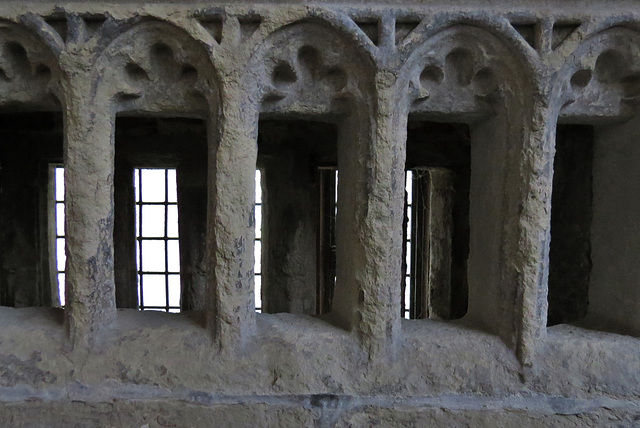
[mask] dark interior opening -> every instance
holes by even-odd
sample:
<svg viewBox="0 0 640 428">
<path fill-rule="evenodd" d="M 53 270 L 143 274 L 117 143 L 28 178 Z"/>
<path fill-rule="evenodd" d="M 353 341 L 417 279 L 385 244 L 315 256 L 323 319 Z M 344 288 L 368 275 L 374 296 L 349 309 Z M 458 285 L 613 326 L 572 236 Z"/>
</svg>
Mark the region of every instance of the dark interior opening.
<svg viewBox="0 0 640 428">
<path fill-rule="evenodd" d="M 469 254 L 469 218 L 471 162 L 471 136 L 469 126 L 462 123 L 444 123 L 410 120 L 408 124 L 406 170 L 413 171 L 414 181 L 412 230 L 404 232 L 410 235 L 414 255 L 411 259 L 410 318 L 458 319 L 466 315 L 468 304 L 467 262 Z M 434 234 L 446 227 L 450 228 L 447 240 L 451 241 L 440 248 L 447 248 L 443 266 L 436 267 L 439 261 L 430 258 L 429 237 L 437 241 L 443 241 Z M 429 220 L 430 210 L 435 215 L 436 204 L 444 198 L 448 201 L 442 203 L 448 213 L 445 219 L 435 217 Z M 437 180 L 449 182 L 438 185 Z M 440 172 L 439 177 L 429 171 Z M 403 303 L 405 290 L 403 285 Z"/>
<path fill-rule="evenodd" d="M 588 305 L 588 294 L 591 269 L 591 243 L 590 232 L 592 216 L 594 130 L 592 126 L 580 125 L 558 125 L 556 135 L 556 152 L 554 162 L 554 170 L 551 215 L 551 236 L 549 262 L 548 301 L 548 326 L 578 321 L 586 316 Z"/>
<path fill-rule="evenodd" d="M 136 256 L 136 196 L 134 186 L 134 168 L 170 168 L 176 170 L 179 247 L 180 257 L 180 309 L 172 308 L 167 301 L 166 310 L 203 310 L 205 305 L 206 272 L 205 267 L 206 218 L 207 208 L 207 126 L 204 120 L 184 118 L 125 117 L 117 116 L 115 131 L 115 165 L 114 186 L 115 214 L 114 237 L 114 262 L 116 289 L 116 306 L 120 308 L 139 308 L 138 270 Z"/>
<path fill-rule="evenodd" d="M 63 122 L 61 113 L 43 112 L 22 113 L 0 114 L 0 305 L 17 307 L 50 306 L 57 297 L 57 279 L 55 271 L 52 267 L 56 256 L 52 246 L 50 234 L 50 222 L 54 204 L 51 198 L 51 165 L 63 163 Z"/>
<path fill-rule="evenodd" d="M 257 168 L 261 170 L 263 195 L 262 210 L 262 311 L 268 313 L 283 312 L 313 314 L 330 312 L 335 283 L 335 183 L 337 167 L 337 149 L 338 127 L 331 123 L 296 120 L 261 120 L 259 124 Z"/>
</svg>

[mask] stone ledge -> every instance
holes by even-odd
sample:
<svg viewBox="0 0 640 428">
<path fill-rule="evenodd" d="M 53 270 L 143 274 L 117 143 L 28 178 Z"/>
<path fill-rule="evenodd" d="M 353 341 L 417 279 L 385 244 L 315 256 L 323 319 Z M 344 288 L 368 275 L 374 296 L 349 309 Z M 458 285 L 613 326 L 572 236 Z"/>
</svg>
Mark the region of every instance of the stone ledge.
<svg viewBox="0 0 640 428">
<path fill-rule="evenodd" d="M 637 402 L 618 402 L 610 400 L 579 402 L 556 397 L 518 397 L 496 400 L 474 397 L 442 397 L 409 401 L 398 399 L 391 401 L 358 397 L 321 396 L 298 396 L 264 399 L 260 397 L 239 397 L 206 403 L 194 403 L 181 400 L 118 400 L 95 402 L 80 400 L 69 402 L 49 402 L 36 400 L 29 402 L 0 405 L 0 423 L 17 427 L 99 426 L 104 427 L 128 426 L 145 427 L 212 426 L 221 427 L 288 426 L 307 427 L 416 426 L 458 426 L 468 424 L 475 426 L 520 426 L 525 427 L 628 425 L 636 424 L 640 419 L 640 407 Z"/>
<path fill-rule="evenodd" d="M 513 353 L 495 336 L 456 324 L 425 320 L 403 320 L 403 334 L 392 361 L 371 360 L 352 334 L 315 317 L 289 314 L 257 315 L 257 330 L 244 349 L 219 351 L 214 345 L 198 313 L 168 314 L 120 310 L 114 328 L 104 336 L 104 342 L 93 351 L 72 350 L 63 333 L 60 310 L 30 308 L 16 309 L 2 307 L 0 311 L 0 363 L 5 369 L 0 377 L 4 400 L 14 401 L 37 397 L 44 399 L 69 395 L 98 401 L 119 396 L 171 397 L 175 390 L 201 390 L 226 395 L 254 393 L 267 396 L 309 393 L 396 396 L 416 397 L 454 392 L 462 394 L 475 393 L 489 395 L 539 393 L 589 399 L 601 396 L 620 397 L 640 397 L 639 339 L 610 333 L 596 332 L 568 325 L 550 328 L 534 369 L 523 378 L 522 369 Z"/>
</svg>

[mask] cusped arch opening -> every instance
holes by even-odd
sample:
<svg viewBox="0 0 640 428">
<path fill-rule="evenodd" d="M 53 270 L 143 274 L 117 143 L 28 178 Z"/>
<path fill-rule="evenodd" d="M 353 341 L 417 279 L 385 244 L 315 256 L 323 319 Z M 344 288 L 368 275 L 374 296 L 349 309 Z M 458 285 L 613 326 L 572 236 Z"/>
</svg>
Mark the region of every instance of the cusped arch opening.
<svg viewBox="0 0 640 428">
<path fill-rule="evenodd" d="M 113 40 L 102 52 L 97 60 L 92 103 L 98 112 L 111 117 L 112 125 L 110 140 L 115 149 L 111 160 L 114 176 L 114 267 L 116 307 L 170 312 L 207 310 L 207 295 L 212 292 L 208 286 L 206 248 L 208 198 L 216 192 L 210 188 L 211 153 L 215 153 L 219 136 L 217 120 L 220 108 L 219 81 L 216 68 L 205 45 L 174 24 L 156 20 L 146 20 L 136 24 Z M 157 188 L 156 194 L 165 195 L 162 201 L 146 200 L 145 188 Z M 164 214 L 152 214 L 162 209 Z M 165 177 L 156 180 L 148 177 Z"/>
<path fill-rule="evenodd" d="M 572 323 L 588 328 L 633 335 L 640 335 L 640 319 L 637 312 L 637 285 L 638 267 L 633 255 L 639 250 L 636 224 L 640 208 L 633 193 L 639 184 L 636 165 L 640 157 L 635 138 L 640 130 L 637 83 L 640 72 L 640 63 L 637 59 L 640 51 L 640 33 L 629 28 L 613 27 L 596 33 L 582 43 L 558 73 L 558 79 L 553 91 L 557 117 L 551 215 L 551 235 L 548 286 L 548 326 Z"/>
<path fill-rule="evenodd" d="M 372 126 L 369 120 L 374 110 L 374 63 L 365 51 L 343 31 L 329 23 L 305 20 L 288 25 L 269 35 L 255 52 L 246 69 L 248 91 L 257 93 L 254 104 L 259 120 L 257 132 L 257 165 L 261 179 L 262 199 L 259 203 L 261 217 L 256 223 L 262 225 L 262 230 L 256 230 L 256 235 L 261 237 L 255 252 L 257 267 L 256 283 L 262 286 L 254 291 L 261 299 L 260 311 L 268 313 L 285 312 L 309 314 L 324 314 L 342 325 L 348 325 L 358 303 L 357 297 L 360 287 L 356 272 L 363 267 L 345 261 L 360 259 L 363 249 L 358 237 L 356 219 L 364 209 L 366 165 L 358 161 L 369 156 Z"/>
<path fill-rule="evenodd" d="M 19 24 L 0 20 L 0 155 L 0 225 L 4 231 L 0 236 L 0 265 L 4 274 L 0 276 L 0 305 L 16 307 L 42 306 L 47 307 L 60 307 L 60 290 L 64 288 L 64 279 L 59 285 L 58 264 L 56 260 L 55 221 L 52 168 L 63 161 L 63 131 L 59 81 L 62 77 L 56 55 L 35 33 Z"/>
<path fill-rule="evenodd" d="M 406 113 L 408 117 L 406 156 L 406 171 L 412 178 L 413 195 L 405 197 L 413 202 L 411 212 L 414 231 L 405 231 L 413 245 L 406 253 L 416 252 L 405 265 L 411 277 L 404 285 L 405 306 L 411 318 L 460 319 L 463 324 L 499 335 L 513 347 L 519 333 L 513 329 L 519 316 L 519 307 L 503 303 L 517 301 L 521 281 L 513 265 L 519 236 L 518 221 L 520 200 L 526 179 L 519 171 L 532 108 L 531 101 L 534 89 L 531 85 L 532 72 L 519 51 L 492 31 L 474 25 L 456 24 L 434 34 L 411 54 L 404 69 Z M 416 228 L 415 223 L 421 219 L 429 220 L 422 229 Z"/>
</svg>

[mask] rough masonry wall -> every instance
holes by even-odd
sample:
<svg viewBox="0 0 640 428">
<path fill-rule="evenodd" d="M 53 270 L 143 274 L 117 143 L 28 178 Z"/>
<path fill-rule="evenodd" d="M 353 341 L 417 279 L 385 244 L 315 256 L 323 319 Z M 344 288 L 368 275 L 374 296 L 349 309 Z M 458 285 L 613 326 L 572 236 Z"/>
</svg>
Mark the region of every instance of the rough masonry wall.
<svg viewBox="0 0 640 428">
<path fill-rule="evenodd" d="M 471 424 L 481 426 L 635 425 L 640 423 L 640 291 L 635 248 L 639 238 L 636 188 L 637 102 L 640 91 L 640 9 L 632 2 L 569 2 L 558 7 L 535 1 L 504 4 L 418 2 L 410 5 L 158 2 L 4 2 L 0 3 L 0 106 L 2 110 L 63 112 L 67 248 L 66 309 L 0 307 L 0 424 L 18 426 L 412 426 Z M 114 260 L 114 191 L 116 116 L 182 117 L 206 121 L 208 139 L 206 261 L 205 289 L 191 310 L 175 315 L 116 309 Z M 331 313 L 318 317 L 300 314 L 255 314 L 253 292 L 254 189 L 260 119 L 321 121 L 336 124 L 338 169 L 337 280 Z M 470 134 L 468 312 L 453 322 L 399 318 L 407 127 L 409 120 L 468 124 Z M 547 327 L 547 292 L 555 134 L 557 122 L 594 126 L 592 251 L 593 265 L 586 318 L 580 322 Z"/>
</svg>

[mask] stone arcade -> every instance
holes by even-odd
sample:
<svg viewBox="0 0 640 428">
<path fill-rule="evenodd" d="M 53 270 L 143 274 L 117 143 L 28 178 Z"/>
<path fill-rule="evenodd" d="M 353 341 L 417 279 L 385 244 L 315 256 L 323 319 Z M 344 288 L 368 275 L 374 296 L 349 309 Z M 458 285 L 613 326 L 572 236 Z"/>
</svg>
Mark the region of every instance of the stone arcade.
<svg viewBox="0 0 640 428">
<path fill-rule="evenodd" d="M 640 426 L 640 109 L 640 7 L 632 1 L 500 2 L 419 0 L 415 2 L 294 4 L 290 2 L 58 1 L 0 1 L 0 425 L 21 427 L 372 426 Z M 181 314 L 138 311 L 131 172 L 138 165 L 177 167 L 180 226 Z M 51 222 L 50 165 L 65 167 L 66 255 L 66 305 L 60 308 Z M 254 309 L 255 168 L 263 171 L 263 314 Z M 406 260 L 405 173 L 413 170 L 424 193 L 417 209 L 419 240 L 411 235 L 422 264 Z M 411 320 L 402 318 L 403 276 L 408 264 L 413 271 Z"/>
</svg>

